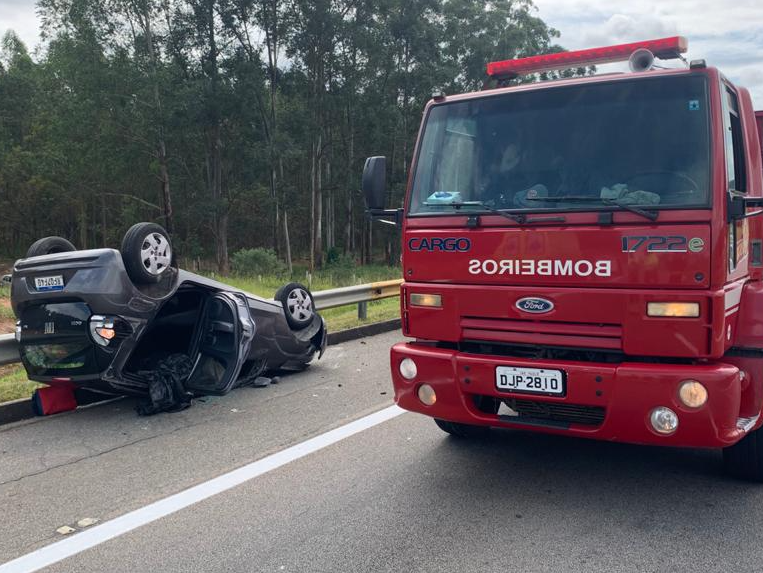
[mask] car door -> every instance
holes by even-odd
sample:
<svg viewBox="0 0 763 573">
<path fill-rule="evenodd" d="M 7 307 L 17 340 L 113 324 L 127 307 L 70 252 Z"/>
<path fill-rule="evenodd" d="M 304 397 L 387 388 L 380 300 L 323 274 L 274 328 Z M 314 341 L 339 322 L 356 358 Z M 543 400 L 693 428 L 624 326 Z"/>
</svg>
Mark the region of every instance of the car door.
<svg viewBox="0 0 763 573">
<path fill-rule="evenodd" d="M 254 336 L 255 328 L 245 296 L 238 293 L 218 292 L 207 299 L 199 325 L 199 331 L 195 346 L 195 362 L 193 370 L 185 385 L 187 389 L 202 394 L 222 395 L 230 391 L 233 387 L 249 352 L 249 347 Z"/>
</svg>

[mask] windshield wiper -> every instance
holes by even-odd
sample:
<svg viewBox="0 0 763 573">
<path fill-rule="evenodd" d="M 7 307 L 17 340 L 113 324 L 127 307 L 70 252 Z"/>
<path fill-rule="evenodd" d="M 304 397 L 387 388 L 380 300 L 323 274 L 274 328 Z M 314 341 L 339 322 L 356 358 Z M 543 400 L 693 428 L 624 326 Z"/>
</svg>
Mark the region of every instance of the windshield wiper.
<svg viewBox="0 0 763 573">
<path fill-rule="evenodd" d="M 523 214 L 515 214 L 491 207 L 480 201 L 460 201 L 462 202 L 439 203 L 422 202 L 424 206 L 435 207 L 451 207 L 457 210 L 466 207 L 478 207 L 483 209 L 486 211 L 502 216 L 519 224 L 523 224 L 527 221 L 527 217 Z"/>
<path fill-rule="evenodd" d="M 570 195 L 568 196 L 544 197 L 526 197 L 525 199 L 530 201 L 549 202 L 598 202 L 607 205 L 613 205 L 644 217 L 652 221 L 656 221 L 658 217 L 658 212 L 645 210 L 616 199 L 588 196 Z"/>
</svg>

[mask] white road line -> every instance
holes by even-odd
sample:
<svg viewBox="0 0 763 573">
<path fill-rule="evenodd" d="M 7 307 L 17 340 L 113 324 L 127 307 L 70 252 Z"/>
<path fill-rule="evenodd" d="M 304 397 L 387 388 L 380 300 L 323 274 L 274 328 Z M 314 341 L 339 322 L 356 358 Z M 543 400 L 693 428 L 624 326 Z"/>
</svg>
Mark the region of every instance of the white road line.
<svg viewBox="0 0 763 573">
<path fill-rule="evenodd" d="M 91 548 L 241 484 L 340 441 L 398 416 L 405 411 L 396 406 L 390 406 L 380 411 L 315 437 L 242 467 L 111 520 L 34 551 L 0 566 L 0 573 L 27 573 L 36 571 Z"/>
</svg>

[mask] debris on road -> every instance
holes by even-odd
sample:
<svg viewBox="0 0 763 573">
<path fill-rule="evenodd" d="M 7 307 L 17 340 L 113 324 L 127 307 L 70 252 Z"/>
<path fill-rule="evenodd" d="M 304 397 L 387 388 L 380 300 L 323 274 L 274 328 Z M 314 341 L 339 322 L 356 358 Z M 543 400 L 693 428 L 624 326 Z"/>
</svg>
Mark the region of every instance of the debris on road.
<svg viewBox="0 0 763 573">
<path fill-rule="evenodd" d="M 138 372 L 139 376 L 148 381 L 149 397 L 139 403 L 136 407 L 137 414 L 145 416 L 162 412 L 177 412 L 188 408 L 191 404 L 192 393 L 187 392 L 183 384 L 190 374 L 193 368 L 193 364 L 190 358 L 184 354 L 174 354 L 155 362 L 154 368 Z"/>
<path fill-rule="evenodd" d="M 57 529 L 56 528 L 56 532 L 62 535 L 67 535 L 72 533 L 76 531 L 75 529 L 69 526 L 62 526 Z"/>
</svg>

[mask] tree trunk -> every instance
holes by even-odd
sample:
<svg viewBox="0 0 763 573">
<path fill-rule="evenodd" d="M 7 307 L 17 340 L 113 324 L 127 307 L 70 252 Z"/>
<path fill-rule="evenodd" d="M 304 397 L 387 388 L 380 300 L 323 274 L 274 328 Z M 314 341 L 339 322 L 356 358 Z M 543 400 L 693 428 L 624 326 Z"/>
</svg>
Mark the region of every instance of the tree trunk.
<svg viewBox="0 0 763 573">
<path fill-rule="evenodd" d="M 373 227 L 372 222 L 369 218 L 367 225 L 368 225 L 368 250 L 367 254 L 368 258 L 367 259 L 366 264 L 371 264 L 373 260 Z"/>
<path fill-rule="evenodd" d="M 228 226 L 229 216 L 227 212 L 219 216 L 217 225 L 218 229 L 217 254 L 218 262 L 218 269 L 221 275 L 226 276 L 230 273 L 228 250 Z"/>
<path fill-rule="evenodd" d="M 87 204 L 84 199 L 80 203 L 79 231 L 80 239 L 80 245 L 78 245 L 79 248 L 84 250 L 88 248 L 88 229 L 87 224 L 88 220 L 87 215 Z"/>
<path fill-rule="evenodd" d="M 312 215 L 311 256 L 311 271 L 321 267 L 323 259 L 322 238 L 322 183 L 319 152 L 320 153 L 322 138 L 320 132 L 311 149 L 311 178 L 312 200 Z"/>
<path fill-rule="evenodd" d="M 207 104 L 209 121 L 207 130 L 208 162 L 208 183 L 213 204 L 213 224 L 216 242 L 216 250 L 218 271 L 223 275 L 229 274 L 228 232 L 230 201 L 223 179 L 222 148 L 223 148 L 221 124 L 220 103 L 218 95 L 219 73 L 217 40 L 215 30 L 214 0 L 207 0 L 205 18 L 206 31 L 209 50 L 205 69 L 209 82 L 209 91 Z"/>
<path fill-rule="evenodd" d="M 106 249 L 108 240 L 107 235 L 107 218 L 106 199 L 106 195 L 101 195 L 101 218 L 102 240 L 102 247 Z"/>
<path fill-rule="evenodd" d="M 143 28 L 146 40 L 154 106 L 154 120 L 157 130 L 156 148 L 155 152 L 159 166 L 159 178 L 161 186 L 161 191 L 163 214 L 166 230 L 173 234 L 174 226 L 167 153 L 164 132 L 164 121 L 162 110 L 162 103 L 159 91 L 159 81 L 157 77 L 157 58 L 151 22 L 150 5 L 147 1 L 144 7 L 143 18 Z"/>
<path fill-rule="evenodd" d="M 174 232 L 174 225 L 172 203 L 171 197 L 169 172 L 167 164 L 166 146 L 163 137 L 160 137 L 158 144 L 157 152 L 159 165 L 163 212 L 166 231 L 171 234 Z"/>
<path fill-rule="evenodd" d="M 344 235 L 344 252 L 347 256 L 354 251 L 353 236 L 353 200 L 355 192 L 354 185 L 355 178 L 352 172 L 354 156 L 354 132 L 353 109 L 351 102 L 347 106 L 348 141 L 347 154 L 347 167 L 346 190 L 347 195 L 345 216 L 346 216 Z M 355 59 L 353 55 L 353 63 L 355 63 Z"/>
<path fill-rule="evenodd" d="M 293 272 L 292 260 L 290 244 L 287 212 L 285 209 L 283 212 L 283 220 L 284 242 L 284 250 L 287 268 L 290 276 Z"/>
<path fill-rule="evenodd" d="M 224 195 L 222 176 L 222 143 L 219 124 L 213 126 L 211 139 L 212 151 L 212 175 L 211 179 L 212 189 L 212 195 L 215 205 L 215 228 L 218 272 L 224 276 L 229 275 L 228 236 L 228 223 L 229 219 L 227 199 Z"/>
</svg>

